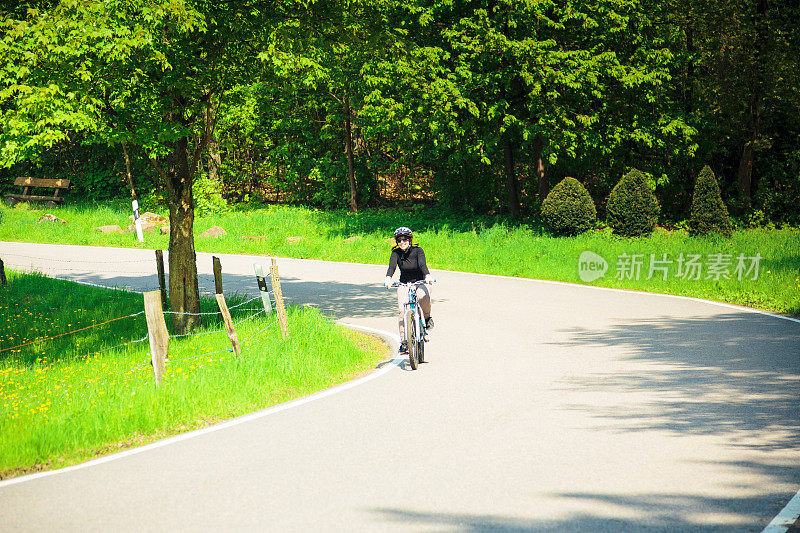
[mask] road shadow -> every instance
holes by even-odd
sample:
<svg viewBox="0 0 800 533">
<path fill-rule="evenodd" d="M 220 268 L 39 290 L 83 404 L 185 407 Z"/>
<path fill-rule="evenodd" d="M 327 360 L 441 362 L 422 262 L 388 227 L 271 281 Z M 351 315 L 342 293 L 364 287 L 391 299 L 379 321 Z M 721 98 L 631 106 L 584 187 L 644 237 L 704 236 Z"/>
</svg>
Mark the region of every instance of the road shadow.
<svg viewBox="0 0 800 533">
<path fill-rule="evenodd" d="M 292 303 L 299 305 L 312 305 L 327 315 L 335 319 L 346 317 L 358 318 L 373 317 L 396 317 L 396 298 L 393 291 L 388 291 L 379 284 L 353 284 L 330 281 L 324 282 L 310 282 L 287 276 L 280 276 L 284 297 Z M 113 269 L 101 271 L 89 271 L 79 268 L 20 268 L 20 271 L 33 271 L 47 276 L 94 284 L 104 287 L 131 290 L 142 292 L 160 290 L 159 281 L 155 272 L 120 273 Z M 255 276 L 223 272 L 223 289 L 226 295 L 239 295 L 245 297 L 253 297 L 259 294 Z M 213 275 L 200 273 L 197 278 L 201 297 L 215 294 L 215 283 Z M 167 288 L 169 283 L 169 274 L 167 273 Z"/>
<path fill-rule="evenodd" d="M 396 292 L 387 290 L 380 284 L 355 284 L 329 281 L 321 282 L 305 281 L 290 277 L 281 277 L 284 295 L 295 303 L 302 304 L 312 304 L 327 315 L 337 319 L 345 317 L 358 318 L 397 317 Z"/>
<path fill-rule="evenodd" d="M 355 318 L 396 317 L 396 297 L 394 291 L 388 291 L 379 284 L 361 285 L 336 282 L 307 282 L 288 276 L 281 278 L 283 293 L 288 305 L 311 305 L 333 320 L 344 317 Z M 107 298 L 124 298 L 130 302 L 130 314 L 141 312 L 144 307 L 143 298 L 122 292 L 127 291 L 143 292 L 160 290 L 157 273 L 141 269 L 132 273 L 118 271 L 125 265 L 107 264 L 99 271 L 89 271 L 79 265 L 66 263 L 53 268 L 34 268 L 13 264 L 8 267 L 21 272 L 33 272 L 50 277 L 94 285 L 120 291 L 109 291 Z M 256 276 L 223 272 L 223 288 L 229 304 L 257 297 L 259 293 Z M 201 297 L 211 297 L 215 292 L 215 283 L 213 274 L 198 273 L 198 283 Z M 146 329 L 139 331 L 145 325 L 142 319 L 137 328 L 119 338 L 107 339 L 109 346 L 127 341 L 133 337 L 140 338 L 146 334 Z M 74 348 L 80 337 L 66 336 L 61 343 L 67 348 Z M 261 302 L 257 301 L 245 307 L 249 314 L 254 306 L 259 307 Z M 68 291 L 72 290 L 68 284 L 58 290 Z M 204 311 L 216 311 L 216 303 Z M 168 317 L 168 328 L 172 324 Z"/>
<path fill-rule="evenodd" d="M 493 531 L 520 532 L 563 532 L 567 531 L 584 532 L 698 532 L 761 531 L 781 508 L 764 509 L 765 500 L 780 496 L 723 498 L 688 497 L 682 494 L 662 494 L 616 495 L 577 492 L 552 495 L 574 508 L 576 503 L 595 508 L 602 507 L 603 511 L 593 512 L 586 510 L 570 513 L 563 519 L 525 519 L 511 516 L 458 513 L 423 512 L 397 508 L 385 508 L 369 509 L 371 513 L 376 514 L 386 521 L 407 524 L 420 530 L 453 531 L 472 533 Z"/>
<path fill-rule="evenodd" d="M 620 322 L 602 330 L 575 328 L 564 330 L 569 336 L 569 341 L 554 343 L 562 346 L 613 347 L 626 359 L 656 364 L 642 366 L 634 371 L 597 373 L 567 378 L 561 382 L 565 391 L 617 394 L 621 393 L 650 392 L 647 402 L 627 402 L 612 406 L 575 403 L 565 407 L 586 412 L 598 420 L 600 426 L 621 431 L 662 430 L 685 435 L 727 435 L 737 446 L 765 450 L 792 449 L 800 445 L 800 325 L 789 321 L 753 313 L 738 312 L 706 317 L 667 317 Z"/>
</svg>

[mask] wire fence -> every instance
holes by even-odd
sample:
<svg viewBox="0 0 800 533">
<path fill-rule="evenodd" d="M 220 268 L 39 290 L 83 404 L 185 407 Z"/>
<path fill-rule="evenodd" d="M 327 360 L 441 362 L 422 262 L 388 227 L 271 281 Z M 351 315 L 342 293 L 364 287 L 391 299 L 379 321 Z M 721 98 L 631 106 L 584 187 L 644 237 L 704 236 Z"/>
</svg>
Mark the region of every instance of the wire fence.
<svg viewBox="0 0 800 533">
<path fill-rule="evenodd" d="M 15 346 L 0 349 L 0 353 L 7 351 L 32 345 L 37 343 L 64 337 L 78 332 L 85 331 L 127 318 L 135 317 L 144 314 L 144 311 L 132 314 L 107 320 L 103 322 L 80 328 L 70 331 L 61 333 L 47 337 L 38 338 Z"/>
<path fill-rule="evenodd" d="M 168 337 L 171 338 L 198 337 L 227 331 L 223 328 L 198 333 L 178 334 L 173 334 Z M 242 323 L 251 319 L 259 314 L 265 312 L 262 308 L 246 318 L 239 321 L 233 324 L 234 328 Z"/>
<path fill-rule="evenodd" d="M 216 315 L 219 313 L 217 311 L 213 312 L 206 312 L 194 313 L 186 312 L 168 311 L 164 311 L 165 315 L 169 314 L 176 315 Z M 250 299 L 235 305 L 229 306 L 229 310 L 232 310 L 252 302 L 261 298 L 259 295 Z M 272 293 L 272 290 L 267 292 Z"/>
<path fill-rule="evenodd" d="M 145 368 L 150 369 L 152 365 L 151 360 L 137 365 L 131 366 L 124 365 L 124 369 L 109 371 L 96 378 L 83 381 L 83 385 L 89 386 L 94 385 L 107 385 L 118 382 L 122 378 L 127 377 L 139 370 Z M 233 348 L 225 348 L 177 358 L 173 357 L 168 360 L 170 366 L 206 358 L 220 354 L 228 354 L 233 353 Z M 274 319 L 265 326 L 240 341 L 241 347 L 255 346 L 264 340 L 263 338 L 259 341 L 253 341 L 262 336 L 268 330 L 278 325 L 277 319 Z M 128 344 L 132 342 L 141 342 L 148 339 L 148 337 L 131 341 Z M 68 360 L 60 360 L 52 364 L 59 364 Z M 152 378 L 152 374 L 144 377 L 148 380 Z M 81 356 L 72 359 L 78 359 L 85 356 Z M 47 367 L 37 367 L 41 370 Z"/>
<path fill-rule="evenodd" d="M 168 361 L 171 363 L 179 363 L 221 353 L 233 353 L 233 348 L 226 348 L 228 349 L 223 349 L 180 358 L 172 358 Z M 240 346 L 245 346 L 247 343 L 254 344 L 249 342 L 254 338 L 262 334 L 270 328 L 278 324 L 278 320 L 274 320 L 266 326 L 242 340 L 240 340 Z"/>
<path fill-rule="evenodd" d="M 131 265 L 153 263 L 152 259 L 127 259 L 105 261 L 68 259 L 35 256 L 3 251 L 2 256 L 15 258 L 11 264 L 5 263 L 8 268 L 18 271 L 25 271 L 26 266 L 17 259 L 30 260 L 30 271 L 44 275 L 41 261 L 59 263 L 59 267 L 49 267 L 53 272 L 89 272 L 94 275 L 105 273 L 119 273 L 129 275 L 145 274 L 156 275 L 156 269 L 145 271 L 134 271 L 126 269 L 107 269 L 103 266 L 98 270 L 97 265 Z M 27 366 L 26 370 L 38 372 L 78 360 L 88 360 L 110 351 L 144 342 L 150 338 L 149 333 L 140 338 L 134 338 L 114 345 L 92 350 L 66 358 L 55 358 L 49 361 L 44 357 L 38 358 L 33 365 Z M 77 333 L 84 332 L 127 318 L 132 318 L 145 314 L 144 310 L 50 336 L 36 339 L 10 347 L 0 349 L 0 353 L 16 350 L 48 341 L 64 338 Z M 267 315 L 264 308 L 244 307 L 260 299 L 265 292 L 270 298 L 276 295 L 272 289 L 227 308 L 234 313 L 249 313 L 246 317 L 242 318 L 232 325 L 236 328 L 262 314 Z M 53 277 L 48 278 L 82 285 L 140 295 L 149 290 L 159 290 L 161 286 L 143 290 L 126 287 L 114 286 L 63 277 Z M 169 335 L 169 339 L 185 339 L 227 332 L 225 328 L 208 331 Z M 168 359 L 168 363 L 177 363 L 221 353 L 232 352 L 232 347 L 185 357 Z M 240 345 L 253 344 L 252 340 L 278 323 L 277 317 L 264 327 L 240 341 Z M 151 360 L 122 370 L 112 372 L 107 375 L 124 375 L 152 365 Z M 219 311 L 195 313 L 178 311 L 163 311 L 164 315 L 219 315 Z M 73 287 L 49 287 L 48 290 L 76 291 Z M 71 268 L 69 264 L 86 264 L 88 268 Z M 122 298 L 128 295 L 120 295 L 116 298 Z M 6 358 L 7 362 L 14 360 Z"/>
<path fill-rule="evenodd" d="M 36 339 L 10 347 L 0 349 L 0 353 L 34 345 L 38 343 L 65 337 L 77 333 L 86 331 L 120 320 L 145 315 L 144 311 L 119 317 L 95 324 L 50 336 Z M 146 335 L 140 339 L 135 339 L 113 346 L 91 351 L 71 358 L 53 360 L 48 366 L 54 364 L 92 356 L 128 345 L 144 341 L 148 339 L 150 335 Z M 173 334 L 168 337 L 173 338 L 197 337 L 226 332 L 225 327 L 213 330 L 200 332 L 193 332 L 185 334 Z M 240 312 L 253 312 L 246 317 L 233 324 L 234 328 L 266 311 L 262 308 L 239 309 Z M 165 311 L 164 314 L 185 315 L 218 315 L 218 312 L 187 313 Z M 261 298 L 259 296 L 230 307 L 229 309 L 235 309 Z"/>
<path fill-rule="evenodd" d="M 34 366 L 28 366 L 24 367 L 24 371 L 30 371 L 43 370 L 61 366 L 67 363 L 79 360 L 87 361 L 92 358 L 96 357 L 102 353 L 139 343 L 149 339 L 149 334 L 139 339 L 134 339 L 112 346 L 90 351 L 85 353 L 72 356 L 74 357 L 54 359 L 48 362 L 42 362 L 38 363 Z"/>
<path fill-rule="evenodd" d="M 56 257 L 51 257 L 33 256 L 11 252 L 2 251 L 2 257 L 10 256 L 39 261 L 43 261 L 61 263 L 85 263 L 93 265 L 102 264 L 119 264 L 152 263 L 153 259 L 116 259 L 110 260 L 94 259 L 90 260 L 70 259 L 63 259 Z"/>
<path fill-rule="evenodd" d="M 28 274 L 36 274 L 48 277 L 50 279 L 87 286 L 135 294 L 140 294 L 154 290 L 160 290 L 158 286 L 142 286 L 137 282 L 137 288 L 126 285 L 111 285 L 92 282 L 65 277 L 59 274 L 68 269 L 49 269 L 49 272 L 38 267 L 32 267 L 29 268 L 24 265 L 6 263 L 7 267 L 18 272 Z M 142 274 L 150 275 L 154 275 L 154 272 L 146 272 L 112 271 L 108 270 L 104 271 L 76 269 L 70 269 L 71 272 L 95 275 L 101 274 L 118 273 L 122 273 L 138 276 Z M 66 287 L 51 287 L 50 290 L 56 290 L 68 292 L 77 292 L 74 287 L 64 286 Z"/>
<path fill-rule="evenodd" d="M 133 270 L 126 268 L 109 268 L 102 265 L 110 265 L 117 266 L 127 264 L 152 264 L 156 261 L 152 259 L 118 260 L 94 260 L 64 259 L 48 257 L 39 257 L 3 251 L 2 258 L 9 256 L 13 258 L 32 260 L 27 263 L 15 260 L 4 263 L 7 268 L 24 273 L 45 275 L 49 278 L 102 288 L 138 293 L 160 290 L 161 286 L 142 286 L 141 280 L 137 280 L 136 288 L 126 285 L 107 285 L 63 277 L 64 273 L 93 275 L 112 274 L 122 274 L 126 277 L 144 278 L 159 275 L 156 267 L 144 270 Z M 55 267 L 41 265 L 43 261 L 62 265 L 77 264 L 86 264 L 85 268 L 59 266 Z M 200 292 L 206 294 L 215 294 L 215 287 L 200 286 Z M 209 277 L 214 274 L 198 274 L 198 278 Z M 168 265 L 165 264 L 164 274 L 168 277 L 169 273 Z M 56 288 L 56 290 L 71 290 L 69 287 Z"/>
<path fill-rule="evenodd" d="M 23 263 L 13 262 L 7 266 L 16 270 L 23 270 L 27 272 L 45 274 L 49 272 L 56 273 L 70 272 L 79 273 L 104 274 L 108 273 L 121 274 L 125 274 L 130 276 L 141 275 L 153 275 L 157 273 L 152 270 L 138 270 L 110 268 L 98 268 L 95 266 L 83 268 L 59 267 L 52 267 L 37 265 L 31 263 L 27 265 Z"/>
</svg>

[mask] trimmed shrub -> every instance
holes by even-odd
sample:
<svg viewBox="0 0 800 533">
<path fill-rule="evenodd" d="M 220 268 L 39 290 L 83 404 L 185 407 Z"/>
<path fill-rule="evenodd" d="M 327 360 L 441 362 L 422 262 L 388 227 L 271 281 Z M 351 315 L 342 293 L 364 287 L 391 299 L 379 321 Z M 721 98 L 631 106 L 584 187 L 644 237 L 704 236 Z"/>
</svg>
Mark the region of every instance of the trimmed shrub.
<svg viewBox="0 0 800 533">
<path fill-rule="evenodd" d="M 579 234 L 589 229 L 596 220 L 596 210 L 593 200 L 585 187 L 573 177 L 566 177 L 552 189 L 543 202 L 541 212 L 543 221 L 550 231 L 556 235 L 562 235 L 571 236 Z"/>
<path fill-rule="evenodd" d="M 660 208 L 659 204 L 643 173 L 638 170 L 633 169 L 624 176 L 610 193 L 607 205 L 607 221 L 616 234 L 626 236 L 637 236 L 648 235 L 653 232 L 658 219 Z"/>
<path fill-rule="evenodd" d="M 732 229 L 731 221 L 726 207 L 721 197 L 720 188 L 713 172 L 707 164 L 698 175 L 695 186 L 689 223 L 689 234 L 694 235 L 706 235 L 710 233 L 720 233 L 725 236 L 730 236 Z"/>
</svg>

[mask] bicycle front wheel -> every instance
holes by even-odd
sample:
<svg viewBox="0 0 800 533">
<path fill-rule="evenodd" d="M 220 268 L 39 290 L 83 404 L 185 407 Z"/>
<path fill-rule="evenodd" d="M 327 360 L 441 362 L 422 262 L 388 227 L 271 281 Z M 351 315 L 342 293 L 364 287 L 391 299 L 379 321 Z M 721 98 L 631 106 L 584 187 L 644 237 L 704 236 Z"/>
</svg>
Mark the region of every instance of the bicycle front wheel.
<svg viewBox="0 0 800 533">
<path fill-rule="evenodd" d="M 417 315 L 416 317 L 419 325 L 417 329 L 417 351 L 416 358 L 418 363 L 424 363 L 425 332 L 424 323 L 424 315 L 421 309 L 418 304 L 417 309 Z"/>
<path fill-rule="evenodd" d="M 406 344 L 408 351 L 410 365 L 413 371 L 417 369 L 417 326 L 413 309 L 407 309 L 405 313 L 405 328 Z"/>
</svg>

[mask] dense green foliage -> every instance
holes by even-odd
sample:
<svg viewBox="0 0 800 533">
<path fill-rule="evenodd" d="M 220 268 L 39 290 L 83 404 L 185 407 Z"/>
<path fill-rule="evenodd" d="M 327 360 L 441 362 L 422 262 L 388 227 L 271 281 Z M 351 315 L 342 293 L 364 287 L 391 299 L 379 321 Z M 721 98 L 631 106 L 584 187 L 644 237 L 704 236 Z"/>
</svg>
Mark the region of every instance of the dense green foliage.
<svg viewBox="0 0 800 533">
<path fill-rule="evenodd" d="M 725 236 L 730 236 L 732 229 L 728 211 L 721 197 L 719 186 L 713 171 L 705 165 L 698 176 L 694 192 L 690 219 L 688 223 L 690 234 L 695 235 L 704 235 L 715 232 L 720 233 Z"/>
<path fill-rule="evenodd" d="M 746 223 L 798 223 L 800 192 L 800 33 L 794 31 L 800 12 L 796 3 L 771 0 L 603 0 L 459 2 L 436 0 L 361 0 L 344 4 L 315 1 L 254 4 L 197 0 L 30 0 L 15 7 L 0 7 L 0 51 L 7 60 L 0 68 L 1 187 L 19 175 L 71 177 L 80 195 L 95 198 L 126 194 L 122 141 L 128 143 L 136 189 L 161 191 L 171 205 L 168 175 L 209 176 L 232 203 L 256 198 L 328 207 L 343 206 L 354 198 L 358 205 L 375 205 L 398 200 L 434 200 L 475 213 L 536 214 L 551 185 L 570 175 L 585 183 L 601 211 L 618 176 L 635 166 L 655 184 L 667 222 L 688 218 L 694 179 L 702 161 L 719 170 L 721 194 L 737 218 Z"/>
<path fill-rule="evenodd" d="M 572 177 L 566 177 L 550 191 L 542 205 L 541 213 L 543 222 L 550 231 L 556 235 L 577 235 L 591 228 L 596 219 L 596 210 L 593 200 L 584 186 Z"/>
<path fill-rule="evenodd" d="M 656 197 L 644 174 L 638 170 L 633 169 L 622 177 L 609 196 L 607 207 L 607 222 L 613 228 L 614 233 L 625 236 L 640 236 L 652 233 L 658 220 L 660 207 Z"/>
</svg>

